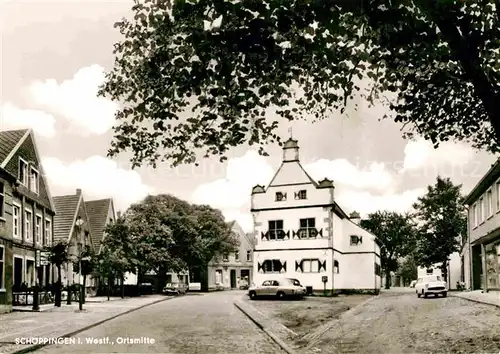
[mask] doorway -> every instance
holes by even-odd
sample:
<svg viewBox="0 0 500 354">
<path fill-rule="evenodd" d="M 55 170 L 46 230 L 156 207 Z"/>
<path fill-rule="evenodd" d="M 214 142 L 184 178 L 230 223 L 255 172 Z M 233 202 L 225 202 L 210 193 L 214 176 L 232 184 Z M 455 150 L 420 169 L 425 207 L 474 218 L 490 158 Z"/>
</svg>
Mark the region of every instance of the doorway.
<svg viewBox="0 0 500 354">
<path fill-rule="evenodd" d="M 22 258 L 14 257 L 14 278 L 13 291 L 20 291 L 22 283 L 23 283 L 23 260 Z"/>
<path fill-rule="evenodd" d="M 231 271 L 230 269 L 230 283 L 231 289 L 235 289 L 237 286 L 236 274 L 236 270 L 232 269 Z"/>
</svg>

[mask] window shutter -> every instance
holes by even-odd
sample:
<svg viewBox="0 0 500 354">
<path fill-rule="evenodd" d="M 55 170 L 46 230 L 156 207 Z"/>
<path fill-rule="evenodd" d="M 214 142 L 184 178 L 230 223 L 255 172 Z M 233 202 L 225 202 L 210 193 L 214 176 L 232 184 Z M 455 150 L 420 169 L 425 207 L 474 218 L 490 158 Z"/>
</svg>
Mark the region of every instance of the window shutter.
<svg viewBox="0 0 500 354">
<path fill-rule="evenodd" d="M 323 237 L 322 228 L 317 231 L 319 232 L 317 232 L 320 237 Z"/>
<path fill-rule="evenodd" d="M 319 270 L 320 272 L 322 271 L 326 271 L 326 261 L 322 261 L 324 262 L 320 262 L 319 266 Z"/>
<path fill-rule="evenodd" d="M 285 272 L 286 272 L 286 263 L 288 262 L 285 261 L 283 262 L 282 263 L 282 271 Z"/>
<path fill-rule="evenodd" d="M 291 231 L 287 230 L 286 235 L 286 239 L 290 239 L 290 232 Z"/>
<path fill-rule="evenodd" d="M 359 236 L 358 239 L 359 239 L 359 243 L 362 243 L 362 236 Z"/>
<path fill-rule="evenodd" d="M 301 266 L 300 262 L 295 261 L 295 269 L 296 273 L 297 271 L 301 271 Z"/>
<path fill-rule="evenodd" d="M 259 262 L 258 265 L 258 271 L 259 273 L 262 272 L 263 268 L 262 264 Z"/>
<path fill-rule="evenodd" d="M 283 199 L 286 200 L 287 198 L 287 193 L 283 193 Z"/>
<path fill-rule="evenodd" d="M 294 230 L 292 232 L 292 237 L 293 239 L 300 238 L 298 236 L 298 232 Z"/>
<path fill-rule="evenodd" d="M 298 192 L 294 192 L 294 198 L 295 200 L 299 199 L 299 193 Z"/>
</svg>

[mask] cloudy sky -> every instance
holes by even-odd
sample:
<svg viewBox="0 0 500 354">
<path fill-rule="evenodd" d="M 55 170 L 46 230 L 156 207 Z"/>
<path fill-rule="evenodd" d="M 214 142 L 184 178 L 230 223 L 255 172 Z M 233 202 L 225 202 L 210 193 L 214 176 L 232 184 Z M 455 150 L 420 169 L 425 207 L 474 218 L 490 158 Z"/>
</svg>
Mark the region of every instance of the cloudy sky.
<svg viewBox="0 0 500 354">
<path fill-rule="evenodd" d="M 30 127 L 35 131 L 45 170 L 53 195 L 71 194 L 80 187 L 87 199 L 113 197 L 117 208 L 123 210 L 149 193 L 169 193 L 192 202 L 209 204 L 222 210 L 228 219 L 237 219 L 246 230 L 250 230 L 249 199 L 252 185 L 268 183 L 282 158 L 281 148 L 268 146 L 269 157 L 263 158 L 246 146 L 233 150 L 227 163 L 221 164 L 215 159 L 203 160 L 200 167 L 184 166 L 174 169 L 161 165 L 155 170 L 145 167 L 131 171 L 126 156 L 111 160 L 105 157 L 110 142 L 116 104 L 96 96 L 97 88 L 103 81 L 104 72 L 113 64 L 112 44 L 121 38 L 113 23 L 128 14 L 133 1 L 118 0 L 54 1 L 32 0 L 0 1 L 1 61 L 0 84 L 1 130 Z M 361 108 L 344 115 L 337 113 L 320 123 L 300 122 L 293 124 L 293 136 L 299 141 L 301 162 L 315 179 L 327 177 L 335 181 L 337 202 L 348 212 L 356 210 L 363 214 L 382 209 L 406 211 L 438 174 L 450 177 L 454 182 L 463 184 L 464 193 L 469 192 L 495 159 L 484 152 L 475 152 L 466 145 L 449 143 L 435 150 L 426 141 L 403 141 L 398 125 L 389 121 L 378 122 L 385 112 L 383 107 L 370 108 L 358 101 Z M 282 125 L 280 133 L 286 138 L 289 125 Z"/>
</svg>

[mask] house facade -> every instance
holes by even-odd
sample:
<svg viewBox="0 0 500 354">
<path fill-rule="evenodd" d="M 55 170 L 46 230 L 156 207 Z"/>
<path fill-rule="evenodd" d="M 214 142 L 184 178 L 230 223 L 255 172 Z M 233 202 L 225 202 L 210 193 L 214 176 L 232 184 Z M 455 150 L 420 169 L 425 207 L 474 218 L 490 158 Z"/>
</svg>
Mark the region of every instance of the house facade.
<svg viewBox="0 0 500 354">
<path fill-rule="evenodd" d="M 468 220 L 467 227 L 468 231 L 467 244 L 462 250 L 462 261 L 464 273 L 464 280 L 466 287 L 472 290 L 476 290 L 481 289 L 486 291 L 493 290 L 500 290 L 500 159 L 498 159 L 486 174 L 472 190 L 466 198 L 464 202 L 468 209 Z"/>
<path fill-rule="evenodd" d="M 94 247 L 92 241 L 90 220 L 86 208 L 81 189 L 77 189 L 74 195 L 55 196 L 53 199 L 56 210 L 56 215 L 54 219 L 54 242 L 68 245 L 68 252 L 72 261 L 66 263 L 62 268 L 61 281 L 63 286 L 69 286 L 75 284 L 83 284 L 83 276 L 78 272 L 76 272 L 73 262 L 79 258 L 86 246 L 90 246 L 92 250 Z M 94 287 L 93 280 L 89 278 L 86 283 L 87 292 Z"/>
<path fill-rule="evenodd" d="M 299 162 L 299 147 L 297 141 L 290 138 L 284 145 L 282 164 L 267 187 L 258 185 L 252 189 L 251 210 L 254 221 L 254 255 L 253 260 L 254 282 L 258 284 L 265 280 L 278 275 L 297 279 L 311 292 L 322 292 L 326 289 L 330 293 L 345 290 L 359 290 L 377 292 L 381 285 L 380 249 L 375 236 L 359 226 L 360 216 L 355 212 L 349 217 L 335 201 L 333 182 L 327 179 L 317 182 L 310 177 Z"/>
<path fill-rule="evenodd" d="M 33 287 L 36 283 L 43 287 L 51 284 L 53 280 L 53 270 L 51 264 L 40 264 L 37 268 L 36 259 L 36 250 L 42 251 L 45 246 L 51 245 L 52 241 L 55 209 L 41 163 L 41 158 L 35 140 L 34 132 L 30 129 L 0 132 L 0 312 L 8 312 L 12 310 L 12 305 L 16 300 L 16 293 L 22 289 Z"/>
<path fill-rule="evenodd" d="M 226 253 L 219 257 L 214 258 L 208 265 L 208 286 L 209 290 L 220 288 L 225 289 L 237 289 L 242 286 L 251 284 L 253 277 L 253 243 L 252 241 L 237 222 L 231 221 L 230 226 L 239 241 L 239 248 L 234 252 Z"/>
<path fill-rule="evenodd" d="M 455 290 L 457 289 L 457 283 L 463 282 L 463 270 L 461 267 L 461 256 L 459 252 L 453 252 L 449 257 L 448 265 L 447 270 L 447 279 L 444 280 L 447 282 L 448 289 Z M 422 277 L 428 275 L 435 275 L 442 276 L 441 264 L 437 263 L 431 267 L 427 268 L 423 267 L 417 267 L 417 276 Z"/>
</svg>

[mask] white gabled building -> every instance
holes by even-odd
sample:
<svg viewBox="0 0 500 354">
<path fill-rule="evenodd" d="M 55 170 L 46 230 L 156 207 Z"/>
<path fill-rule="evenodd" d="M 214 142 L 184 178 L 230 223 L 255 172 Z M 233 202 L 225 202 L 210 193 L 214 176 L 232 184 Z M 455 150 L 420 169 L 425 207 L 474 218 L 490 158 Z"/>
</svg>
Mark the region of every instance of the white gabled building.
<svg viewBox="0 0 500 354">
<path fill-rule="evenodd" d="M 329 293 L 354 290 L 377 291 L 381 287 L 380 268 L 380 249 L 373 235 L 359 226 L 359 214 L 353 213 L 348 217 L 335 201 L 333 182 L 327 179 L 317 182 L 310 177 L 301 165 L 299 159 L 299 147 L 296 140 L 290 138 L 283 146 L 283 161 L 267 188 L 259 185 L 252 188 L 251 209 L 254 221 L 255 248 L 253 262 L 255 283 L 260 284 L 264 280 L 277 275 L 298 279 L 310 291 L 323 293 L 326 279 L 326 288 Z"/>
</svg>

